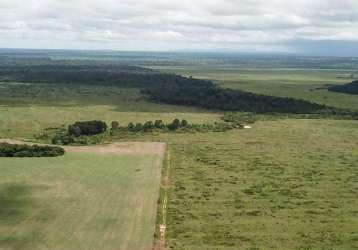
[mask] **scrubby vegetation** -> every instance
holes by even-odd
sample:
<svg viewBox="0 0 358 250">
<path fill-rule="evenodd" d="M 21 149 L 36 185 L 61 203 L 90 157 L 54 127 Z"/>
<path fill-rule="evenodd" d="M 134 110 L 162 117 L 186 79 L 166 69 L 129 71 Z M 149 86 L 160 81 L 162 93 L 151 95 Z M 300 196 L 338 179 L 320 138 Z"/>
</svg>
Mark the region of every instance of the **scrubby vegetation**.
<svg viewBox="0 0 358 250">
<path fill-rule="evenodd" d="M 255 122 L 257 119 L 255 114 L 254 113 L 240 112 L 228 112 L 224 114 L 221 119 L 226 122 L 228 122 L 237 125 L 250 124 L 255 123 Z"/>
<path fill-rule="evenodd" d="M 354 81 L 348 84 L 342 85 L 337 85 L 331 86 L 327 89 L 331 91 L 344 93 L 358 95 L 358 81 Z"/>
<path fill-rule="evenodd" d="M 28 145 L 24 144 L 24 145 L 5 143 L 0 143 L 0 157 L 54 157 L 64 155 L 65 152 L 63 148 L 55 146 L 46 146 L 32 145 Z"/>
<path fill-rule="evenodd" d="M 292 119 L 261 122 L 251 130 L 235 130 L 223 133 L 209 134 L 191 134 L 184 137 L 174 134 L 164 137 L 169 142 L 170 158 L 170 181 L 167 219 L 168 223 L 166 238 L 170 249 L 221 249 L 225 250 L 244 249 L 355 249 L 357 244 L 355 233 L 357 225 L 353 211 L 357 203 L 358 189 L 351 188 L 358 179 L 356 161 L 358 152 L 354 149 L 358 138 L 356 121 L 298 120 Z"/>
</svg>

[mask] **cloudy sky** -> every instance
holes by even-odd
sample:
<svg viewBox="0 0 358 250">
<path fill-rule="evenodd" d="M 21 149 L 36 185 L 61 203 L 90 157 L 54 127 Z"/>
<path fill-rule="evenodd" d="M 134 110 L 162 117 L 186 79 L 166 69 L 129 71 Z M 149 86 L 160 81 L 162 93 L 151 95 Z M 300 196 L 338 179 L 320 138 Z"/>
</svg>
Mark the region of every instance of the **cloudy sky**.
<svg viewBox="0 0 358 250">
<path fill-rule="evenodd" d="M 0 47 L 83 49 L 149 50 L 218 50 L 222 49 L 249 52 L 304 52 L 324 50 L 337 53 L 341 49 L 345 54 L 358 50 L 358 0 L 175 0 L 12 0 L 0 0 Z"/>
</svg>

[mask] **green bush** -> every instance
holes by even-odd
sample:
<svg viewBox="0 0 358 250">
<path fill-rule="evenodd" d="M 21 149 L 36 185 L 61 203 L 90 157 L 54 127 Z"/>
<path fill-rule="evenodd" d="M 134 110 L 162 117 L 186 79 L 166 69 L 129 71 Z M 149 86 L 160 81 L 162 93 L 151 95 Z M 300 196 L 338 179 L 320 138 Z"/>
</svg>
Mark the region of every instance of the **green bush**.
<svg viewBox="0 0 358 250">
<path fill-rule="evenodd" d="M 174 119 L 172 123 L 170 124 L 168 124 L 168 129 L 171 130 L 175 130 L 179 128 L 180 128 L 180 120 L 178 119 Z"/>
<path fill-rule="evenodd" d="M 165 127 L 165 126 L 162 120 L 156 120 L 154 123 L 154 127 L 158 129 L 164 129 Z"/>
<path fill-rule="evenodd" d="M 14 144 L 4 143 L 0 143 L 0 157 L 54 157 L 63 155 L 65 152 L 63 148 L 54 146 L 45 146 L 33 145 L 29 145 L 23 144 L 25 145 Z"/>
<path fill-rule="evenodd" d="M 117 121 L 112 121 L 111 125 L 111 129 L 114 130 L 118 129 L 119 127 L 119 122 Z"/>
<path fill-rule="evenodd" d="M 99 121 L 87 121 L 83 122 L 77 122 L 73 124 L 68 127 L 68 131 L 69 135 L 77 136 L 84 135 L 94 135 L 103 133 L 107 130 L 107 126 L 105 122 Z"/>
</svg>

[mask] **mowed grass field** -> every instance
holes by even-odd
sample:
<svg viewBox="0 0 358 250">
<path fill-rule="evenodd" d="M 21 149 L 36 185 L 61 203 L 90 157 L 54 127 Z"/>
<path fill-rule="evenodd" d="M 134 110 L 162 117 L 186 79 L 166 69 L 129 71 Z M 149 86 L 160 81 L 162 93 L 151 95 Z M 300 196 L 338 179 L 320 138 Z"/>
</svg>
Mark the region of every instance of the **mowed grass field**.
<svg viewBox="0 0 358 250">
<path fill-rule="evenodd" d="M 220 133 L 196 134 L 184 136 L 164 135 L 162 139 L 170 142 L 169 148 L 171 157 L 170 168 L 171 187 L 169 191 L 167 241 L 171 249 L 218 249 L 222 250 L 251 249 L 342 249 L 358 249 L 358 121 L 302 120 L 280 120 L 276 121 L 257 122 L 251 129 Z"/>
<path fill-rule="evenodd" d="M 333 84 L 345 84 L 351 82 L 352 79 L 341 77 L 353 74 L 358 77 L 358 72 L 354 71 L 332 70 L 289 69 L 243 69 L 232 67 L 218 67 L 214 68 L 203 65 L 201 66 L 157 66 L 156 69 L 167 72 L 174 72 L 188 76 L 193 76 L 198 78 L 212 80 L 223 87 L 243 90 L 256 93 L 276 96 L 289 97 L 306 100 L 335 107 L 358 110 L 358 98 L 354 95 L 345 94 L 328 91 L 327 86 Z"/>
<path fill-rule="evenodd" d="M 48 158 L 0 159 L 0 250 L 80 250 L 99 249 L 103 250 L 120 249 L 141 249 L 146 250 L 152 247 L 161 172 L 161 160 L 159 156 L 153 155 L 98 155 L 94 153 L 67 153 L 64 157 Z"/>
</svg>

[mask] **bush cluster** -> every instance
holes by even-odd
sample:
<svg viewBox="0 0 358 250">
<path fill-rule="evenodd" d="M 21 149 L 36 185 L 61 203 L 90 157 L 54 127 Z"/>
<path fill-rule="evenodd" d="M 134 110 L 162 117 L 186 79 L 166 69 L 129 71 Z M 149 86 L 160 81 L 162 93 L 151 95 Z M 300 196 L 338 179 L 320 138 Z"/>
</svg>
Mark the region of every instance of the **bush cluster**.
<svg viewBox="0 0 358 250">
<path fill-rule="evenodd" d="M 0 143 L 0 157 L 54 157 L 64 155 L 65 152 L 63 148 L 55 146 L 46 146 L 32 145 L 28 145 L 24 144 L 24 145 L 5 143 Z"/>
<path fill-rule="evenodd" d="M 83 122 L 77 122 L 71 125 L 69 125 L 68 130 L 68 134 L 71 135 L 75 136 L 88 135 L 95 135 L 103 133 L 107 130 L 107 126 L 105 122 L 99 121 L 85 121 Z"/>
</svg>

